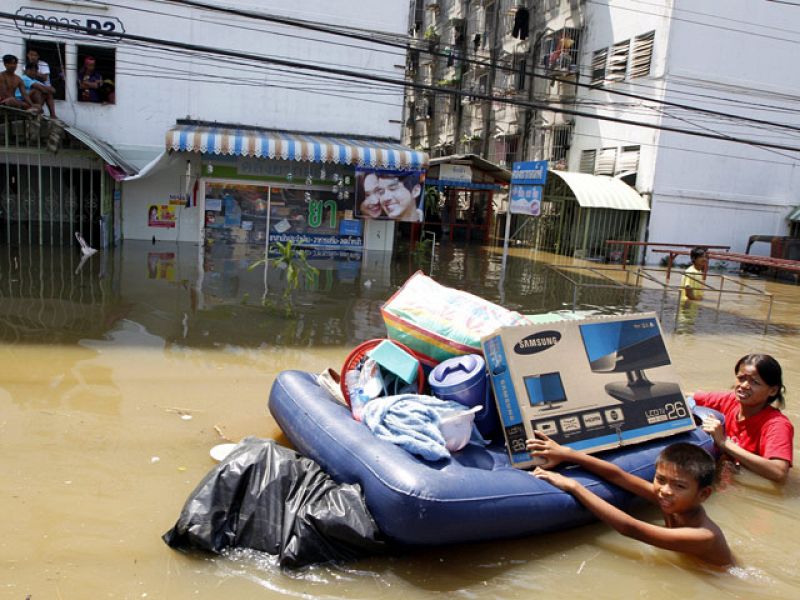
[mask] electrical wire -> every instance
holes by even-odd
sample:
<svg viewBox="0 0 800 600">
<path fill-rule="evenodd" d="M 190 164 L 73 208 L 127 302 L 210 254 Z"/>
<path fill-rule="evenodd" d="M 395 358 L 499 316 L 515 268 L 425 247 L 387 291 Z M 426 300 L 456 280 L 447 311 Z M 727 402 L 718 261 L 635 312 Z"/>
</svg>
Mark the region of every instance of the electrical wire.
<svg viewBox="0 0 800 600">
<path fill-rule="evenodd" d="M 637 126 L 664 131 L 670 131 L 687 135 L 764 147 L 800 152 L 800 148 L 783 144 L 777 144 L 765 141 L 726 136 L 695 130 L 690 130 L 605 115 L 592 114 L 540 102 L 533 102 L 504 98 L 498 98 L 488 94 L 455 90 L 443 87 L 417 83 L 369 74 L 275 58 L 238 51 L 211 47 L 126 33 L 115 33 L 115 37 L 124 40 L 157 45 L 190 51 L 211 53 L 217 55 L 258 62 L 306 71 L 383 83 L 389 85 L 426 90 L 452 96 L 470 97 L 575 116 Z M 16 15 L 0 11 L 0 19 L 16 20 Z M 73 29 L 88 32 L 88 28 L 74 25 Z"/>
<path fill-rule="evenodd" d="M 310 21 L 304 21 L 244 10 L 211 5 L 197 0 L 167 0 L 171 3 L 199 8 L 211 11 L 240 16 L 333 34 L 398 47 L 407 46 L 414 38 L 407 38 L 404 44 L 382 40 L 375 40 L 367 34 L 343 32 L 339 29 Z M 595 86 L 540 73 L 536 74 L 535 70 L 529 74 L 553 81 L 561 81 L 584 88 L 595 89 L 613 94 L 690 110 L 721 116 L 737 118 L 750 122 L 800 131 L 800 127 L 783 123 L 775 122 L 698 107 L 691 106 L 679 103 L 651 98 L 621 90 Z M 471 59 L 462 58 L 460 60 L 473 64 L 487 66 L 492 65 Z M 509 66 L 499 68 L 511 74 L 517 74 L 519 70 Z M 448 53 L 428 52 L 441 58 L 451 58 Z"/>
</svg>

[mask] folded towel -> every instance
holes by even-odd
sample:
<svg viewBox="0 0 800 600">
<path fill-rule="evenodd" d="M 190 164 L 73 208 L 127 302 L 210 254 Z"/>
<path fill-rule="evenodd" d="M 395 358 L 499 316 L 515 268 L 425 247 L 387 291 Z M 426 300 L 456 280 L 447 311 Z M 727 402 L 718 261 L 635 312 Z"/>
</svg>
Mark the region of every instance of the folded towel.
<svg viewBox="0 0 800 600">
<path fill-rule="evenodd" d="M 441 415 L 452 410 L 464 411 L 466 407 L 456 402 L 443 400 L 430 396 L 411 394 L 375 398 L 365 405 L 361 421 L 379 438 L 393 443 L 426 460 L 438 460 L 451 456 L 445 445 L 445 440 L 439 426 Z"/>
</svg>

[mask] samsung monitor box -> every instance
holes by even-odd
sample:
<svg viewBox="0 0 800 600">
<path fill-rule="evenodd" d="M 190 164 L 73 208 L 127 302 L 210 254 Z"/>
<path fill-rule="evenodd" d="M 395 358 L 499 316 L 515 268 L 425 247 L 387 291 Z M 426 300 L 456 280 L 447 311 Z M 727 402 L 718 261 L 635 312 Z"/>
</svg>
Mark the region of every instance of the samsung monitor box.
<svg viewBox="0 0 800 600">
<path fill-rule="evenodd" d="M 536 428 L 561 444 L 590 453 L 663 437 L 692 429 L 694 424 L 670 361 L 658 320 L 653 312 L 609 317 L 599 317 L 502 328 L 481 340 L 512 464 L 516 468 L 529 468 L 538 463 L 526 452 L 525 443 Z"/>
</svg>

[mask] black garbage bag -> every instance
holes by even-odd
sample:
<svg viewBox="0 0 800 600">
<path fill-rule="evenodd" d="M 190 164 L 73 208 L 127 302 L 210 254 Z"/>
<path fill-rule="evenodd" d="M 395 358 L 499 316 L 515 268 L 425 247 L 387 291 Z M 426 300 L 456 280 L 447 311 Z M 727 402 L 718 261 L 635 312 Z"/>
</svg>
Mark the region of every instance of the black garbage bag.
<svg viewBox="0 0 800 600">
<path fill-rule="evenodd" d="M 387 544 L 367 509 L 359 484 L 338 484 L 313 461 L 271 440 L 248 437 L 239 444 L 224 461 L 206 475 L 188 498 L 174 527 L 161 537 L 171 548 L 219 553 L 230 547 L 245 547 L 278 555 L 280 567 L 294 568 L 335 560 L 348 560 L 387 551 Z"/>
</svg>

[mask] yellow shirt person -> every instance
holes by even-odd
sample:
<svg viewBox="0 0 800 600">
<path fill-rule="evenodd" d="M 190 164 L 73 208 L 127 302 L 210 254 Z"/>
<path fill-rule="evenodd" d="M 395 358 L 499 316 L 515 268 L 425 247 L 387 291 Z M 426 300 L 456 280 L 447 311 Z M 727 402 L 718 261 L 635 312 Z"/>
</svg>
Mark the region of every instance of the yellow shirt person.
<svg viewBox="0 0 800 600">
<path fill-rule="evenodd" d="M 706 254 L 706 249 L 701 247 L 696 247 L 689 253 L 693 264 L 687 268 L 681 280 L 681 302 L 688 300 L 702 300 L 703 295 L 705 272 L 708 264 L 708 260 Z"/>
</svg>

